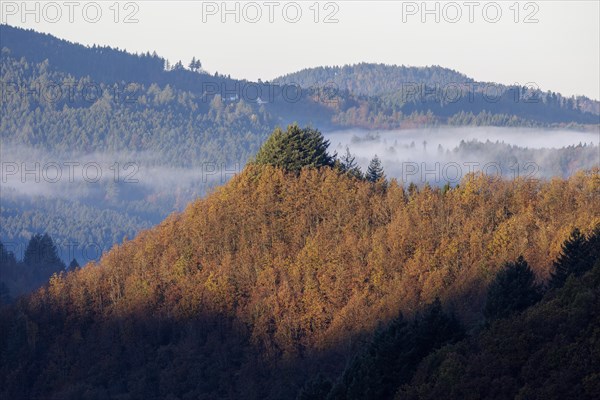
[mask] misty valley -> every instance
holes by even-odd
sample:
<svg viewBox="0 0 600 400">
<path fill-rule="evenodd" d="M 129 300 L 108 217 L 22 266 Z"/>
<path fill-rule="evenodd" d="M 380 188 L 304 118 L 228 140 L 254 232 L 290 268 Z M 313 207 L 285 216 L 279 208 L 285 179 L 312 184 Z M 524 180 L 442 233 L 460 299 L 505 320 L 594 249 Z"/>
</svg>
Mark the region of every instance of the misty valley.
<svg viewBox="0 0 600 400">
<path fill-rule="evenodd" d="M 67 264 L 74 259 L 83 264 L 97 260 L 114 245 L 134 236 L 141 230 L 157 224 L 173 212 L 181 212 L 187 204 L 227 181 L 242 170 L 247 160 L 230 165 L 200 160 L 194 166 L 178 166 L 167 163 L 165 154 L 148 152 L 96 153 L 52 153 L 48 151 L 7 144 L 2 148 L 2 226 L 0 238 L 7 249 L 22 257 L 32 234 L 46 232 L 53 238 L 62 259 Z M 359 129 L 324 132 L 324 137 L 330 141 L 332 149 L 340 156 L 349 151 L 362 171 L 366 171 L 370 161 L 376 154 L 380 159 L 388 179 L 395 179 L 402 184 L 428 184 L 441 187 L 447 184 L 455 186 L 470 172 L 509 178 L 539 179 L 557 177 L 567 178 L 579 170 L 588 170 L 598 166 L 598 152 L 597 136 L 594 132 L 516 128 L 453 128 L 447 127 L 395 131 L 363 130 Z"/>
</svg>

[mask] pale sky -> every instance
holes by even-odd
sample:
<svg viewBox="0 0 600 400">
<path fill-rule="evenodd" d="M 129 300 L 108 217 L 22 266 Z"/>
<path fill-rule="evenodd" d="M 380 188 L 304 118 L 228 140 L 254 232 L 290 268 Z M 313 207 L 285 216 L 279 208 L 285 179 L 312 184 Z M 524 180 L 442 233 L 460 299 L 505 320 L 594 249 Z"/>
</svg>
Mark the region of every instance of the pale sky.
<svg viewBox="0 0 600 400">
<path fill-rule="evenodd" d="M 364 0 L 316 1 L 181 1 L 148 0 L 127 2 L 103 1 L 74 1 L 75 5 L 67 5 L 68 1 L 25 1 L 31 14 L 25 12 L 20 1 L 1 0 L 1 22 L 46 32 L 68 40 L 86 44 L 108 45 L 134 52 L 154 51 L 173 62 L 181 59 L 186 65 L 193 56 L 199 58 L 207 71 L 228 74 L 236 78 L 268 80 L 283 74 L 315 66 L 370 62 L 416 66 L 439 65 L 457 70 L 479 81 L 492 81 L 506 84 L 534 82 L 542 89 L 600 99 L 600 1 L 520 1 L 485 1 L 427 2 L 425 7 L 433 13 L 424 15 L 423 1 L 368 1 Z M 133 13 L 130 23 L 124 23 L 125 17 Z M 223 14 L 225 6 L 234 13 Z M 328 15 L 330 23 L 323 22 Z"/>
</svg>

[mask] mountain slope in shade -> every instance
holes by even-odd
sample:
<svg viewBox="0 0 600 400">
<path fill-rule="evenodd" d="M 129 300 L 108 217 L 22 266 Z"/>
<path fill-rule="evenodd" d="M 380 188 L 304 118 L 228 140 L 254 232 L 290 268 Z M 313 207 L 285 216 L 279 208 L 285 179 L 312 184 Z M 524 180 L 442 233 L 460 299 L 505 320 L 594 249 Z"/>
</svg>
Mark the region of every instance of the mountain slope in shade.
<svg viewBox="0 0 600 400">
<path fill-rule="evenodd" d="M 581 278 L 569 280 L 568 284 L 558 292 L 548 293 L 544 300 L 521 314 L 499 321 L 479 334 L 456 345 L 443 348 L 426 359 L 419 368 L 410 384 L 399 389 L 395 400 L 435 400 L 442 396 L 447 399 L 491 399 L 524 398 L 535 400 L 556 399 L 597 399 L 600 395 L 600 364 L 599 360 L 600 344 L 598 337 L 600 330 L 600 258 L 593 270 Z"/>
</svg>

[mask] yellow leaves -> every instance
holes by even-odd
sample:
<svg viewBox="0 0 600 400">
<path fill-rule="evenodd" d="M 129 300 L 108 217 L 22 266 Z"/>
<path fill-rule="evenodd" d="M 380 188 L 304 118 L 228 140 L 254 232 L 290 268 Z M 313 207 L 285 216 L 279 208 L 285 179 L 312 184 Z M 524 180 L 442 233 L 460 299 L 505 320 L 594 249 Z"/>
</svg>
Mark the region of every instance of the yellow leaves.
<svg viewBox="0 0 600 400">
<path fill-rule="evenodd" d="M 64 278 L 62 274 L 54 273 L 51 277 L 49 281 L 49 293 L 54 299 L 58 300 L 63 294 L 62 292 L 65 286 Z"/>
<path fill-rule="evenodd" d="M 210 272 L 203 286 L 207 290 L 208 294 L 207 303 L 213 307 L 217 311 L 222 312 L 233 309 L 235 301 L 232 290 L 232 287 L 229 281 L 228 277 L 216 271 Z"/>
<path fill-rule="evenodd" d="M 500 257 L 500 259 L 507 259 L 510 254 L 515 254 L 515 239 L 521 237 L 523 232 L 519 231 L 517 224 L 515 219 L 509 219 L 501 224 L 494 233 L 491 241 L 488 246 L 488 256 L 492 257 L 493 256 Z"/>
<path fill-rule="evenodd" d="M 191 259 L 190 255 L 181 255 L 173 265 L 172 272 L 174 277 L 180 280 L 184 278 L 188 273 L 191 268 Z"/>
<path fill-rule="evenodd" d="M 206 280 L 204 284 L 204 286 L 209 292 L 216 293 L 219 291 L 219 285 L 218 278 L 214 272 L 211 272 Z"/>
</svg>

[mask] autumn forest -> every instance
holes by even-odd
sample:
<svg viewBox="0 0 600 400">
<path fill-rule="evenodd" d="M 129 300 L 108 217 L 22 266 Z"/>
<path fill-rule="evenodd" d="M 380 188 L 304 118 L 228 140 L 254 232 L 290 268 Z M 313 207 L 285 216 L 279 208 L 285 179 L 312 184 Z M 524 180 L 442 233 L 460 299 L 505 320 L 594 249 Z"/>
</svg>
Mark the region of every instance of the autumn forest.
<svg viewBox="0 0 600 400">
<path fill-rule="evenodd" d="M 572 372 L 564 370 L 579 356 L 559 350 L 583 341 L 598 352 L 597 342 L 580 335 L 588 329 L 597 334 L 599 319 L 591 304 L 599 304 L 600 171 L 583 171 L 567 179 L 540 181 L 524 179 L 508 180 L 482 175 L 468 175 L 457 187 L 403 186 L 383 178 L 373 182 L 329 161 L 320 132 L 293 127 L 275 133 L 243 172 L 210 195 L 110 251 L 97 264 L 54 275 L 47 286 L 2 311 L 1 374 L 3 395 L 9 398 L 37 398 L 51 393 L 56 398 L 301 398 L 361 399 L 398 398 L 435 398 L 441 389 L 452 388 L 450 397 L 464 398 L 465 390 L 493 399 L 548 392 L 547 398 L 594 398 L 598 358 Z M 478 369 L 479 357 L 492 357 L 499 350 L 506 358 L 497 370 Z M 561 373 L 580 384 L 567 387 L 547 387 Z M 537 327 L 541 317 L 557 319 L 556 331 Z M 559 357 L 560 361 L 531 372 L 543 357 Z M 534 352 L 526 343 L 544 341 L 551 348 Z M 532 335 L 540 328 L 537 339 L 519 333 L 524 329 Z M 295 169 L 297 160 L 305 160 L 306 166 Z M 518 358 L 509 357 L 521 345 Z M 285 155 L 273 161 L 269 154 Z"/>
</svg>

